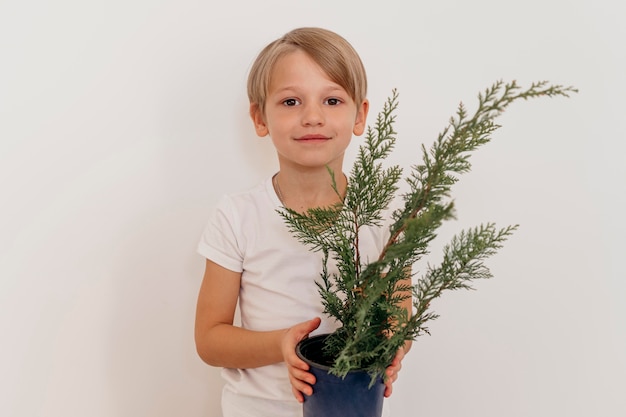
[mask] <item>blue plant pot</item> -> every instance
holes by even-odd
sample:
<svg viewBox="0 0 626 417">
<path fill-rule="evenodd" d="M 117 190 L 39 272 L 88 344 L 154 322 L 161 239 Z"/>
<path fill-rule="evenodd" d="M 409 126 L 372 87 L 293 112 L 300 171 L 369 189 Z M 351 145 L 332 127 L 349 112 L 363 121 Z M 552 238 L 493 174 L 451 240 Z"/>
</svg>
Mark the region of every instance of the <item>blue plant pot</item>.
<svg viewBox="0 0 626 417">
<path fill-rule="evenodd" d="M 303 406 L 303 417 L 380 417 L 382 413 L 385 387 L 381 377 L 376 381 L 370 389 L 371 376 L 366 372 L 357 370 L 351 371 L 343 378 L 338 377 L 329 373 L 330 365 L 324 357 L 322 350 L 327 334 L 322 334 L 305 339 L 298 344 L 296 348 L 297 355 L 310 365 L 310 371 L 316 378 L 316 382 L 313 388 L 313 395 L 306 397 Z"/>
</svg>

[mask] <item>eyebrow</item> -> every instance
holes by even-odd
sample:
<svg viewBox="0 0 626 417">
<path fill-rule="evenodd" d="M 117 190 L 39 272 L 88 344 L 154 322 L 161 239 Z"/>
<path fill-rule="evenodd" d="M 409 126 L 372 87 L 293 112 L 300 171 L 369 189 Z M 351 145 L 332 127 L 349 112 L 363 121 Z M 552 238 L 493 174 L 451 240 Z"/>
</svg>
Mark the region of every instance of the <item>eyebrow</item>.
<svg viewBox="0 0 626 417">
<path fill-rule="evenodd" d="M 348 94 L 346 90 L 340 86 L 336 85 L 338 86 L 327 86 L 329 87 L 323 89 L 324 94 L 336 93 L 337 92 Z M 279 94 L 285 92 L 293 91 L 297 92 L 300 88 L 296 86 L 285 86 L 273 92 L 273 94 Z"/>
</svg>

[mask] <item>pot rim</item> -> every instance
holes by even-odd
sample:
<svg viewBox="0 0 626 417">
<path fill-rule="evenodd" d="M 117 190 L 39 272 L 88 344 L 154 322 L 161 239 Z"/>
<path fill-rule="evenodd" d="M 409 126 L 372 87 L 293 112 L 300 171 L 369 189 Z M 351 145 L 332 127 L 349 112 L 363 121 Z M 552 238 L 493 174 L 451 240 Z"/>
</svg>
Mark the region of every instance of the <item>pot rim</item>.
<svg viewBox="0 0 626 417">
<path fill-rule="evenodd" d="M 302 347 L 312 343 L 315 343 L 320 341 L 331 335 L 333 333 L 325 333 L 307 337 L 299 342 L 296 346 L 296 353 L 298 357 L 304 361 L 310 366 L 330 373 L 332 366 L 322 364 L 314 361 L 306 357 L 302 352 Z M 362 373 L 367 374 L 368 372 L 364 369 L 353 369 L 348 372 L 351 373 Z"/>
<path fill-rule="evenodd" d="M 297 356 L 311 366 L 324 370 L 329 371 L 331 368 L 331 366 L 321 364 L 310 359 L 305 356 L 302 351 L 302 347 L 307 345 L 313 343 L 323 340 L 331 334 L 329 333 L 324 333 L 322 334 L 318 334 L 313 336 L 309 336 L 301 340 L 296 346 L 296 352 Z"/>
</svg>

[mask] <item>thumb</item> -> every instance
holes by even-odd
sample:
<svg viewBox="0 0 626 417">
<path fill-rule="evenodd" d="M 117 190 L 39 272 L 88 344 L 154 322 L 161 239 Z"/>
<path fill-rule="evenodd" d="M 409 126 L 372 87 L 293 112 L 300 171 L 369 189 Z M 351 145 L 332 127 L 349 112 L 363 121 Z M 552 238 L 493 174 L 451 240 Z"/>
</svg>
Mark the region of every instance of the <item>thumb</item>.
<svg viewBox="0 0 626 417">
<path fill-rule="evenodd" d="M 298 333 L 299 333 L 301 337 L 307 337 L 309 333 L 313 331 L 319 327 L 321 323 L 321 319 L 318 317 L 312 319 L 305 322 L 300 323 L 298 326 Z"/>
<path fill-rule="evenodd" d="M 313 331 L 319 327 L 321 323 L 321 318 L 317 317 L 315 317 L 307 322 L 307 329 L 308 329 L 307 333 L 309 333 Z"/>
</svg>

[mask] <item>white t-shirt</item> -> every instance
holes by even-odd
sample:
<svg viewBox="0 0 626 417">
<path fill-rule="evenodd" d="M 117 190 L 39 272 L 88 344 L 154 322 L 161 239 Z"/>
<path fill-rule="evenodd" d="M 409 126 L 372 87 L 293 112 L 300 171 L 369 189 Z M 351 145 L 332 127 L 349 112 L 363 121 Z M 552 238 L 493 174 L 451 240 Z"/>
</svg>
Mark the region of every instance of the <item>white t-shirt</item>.
<svg viewBox="0 0 626 417">
<path fill-rule="evenodd" d="M 264 331 L 288 328 L 298 323 L 317 317 L 322 317 L 322 325 L 312 334 L 327 333 L 337 328 L 337 323 L 323 314 L 323 308 L 315 281 L 319 279 L 322 268 L 322 254 L 311 250 L 297 241 L 288 230 L 283 219 L 277 212 L 281 205 L 272 185 L 272 180 L 268 178 L 249 191 L 223 196 L 213 211 L 198 246 L 198 253 L 229 270 L 242 273 L 239 303 L 242 327 L 251 330 Z M 285 416 L 294 417 L 294 410 L 301 410 L 301 406 L 294 399 L 284 362 L 272 365 L 248 369 L 224 369 L 222 375 L 225 380 L 225 393 L 222 397 L 224 417 L 230 417 L 226 410 L 242 409 L 236 416 L 247 416 L 245 408 L 249 408 L 249 415 L 257 417 L 264 415 L 279 417 L 275 410 L 269 410 L 267 404 L 272 403 L 285 410 Z M 388 233 L 387 227 L 364 230 L 360 237 L 361 255 L 363 262 L 376 259 L 380 253 Z M 335 266 L 329 265 L 329 272 L 337 271 Z"/>
</svg>

